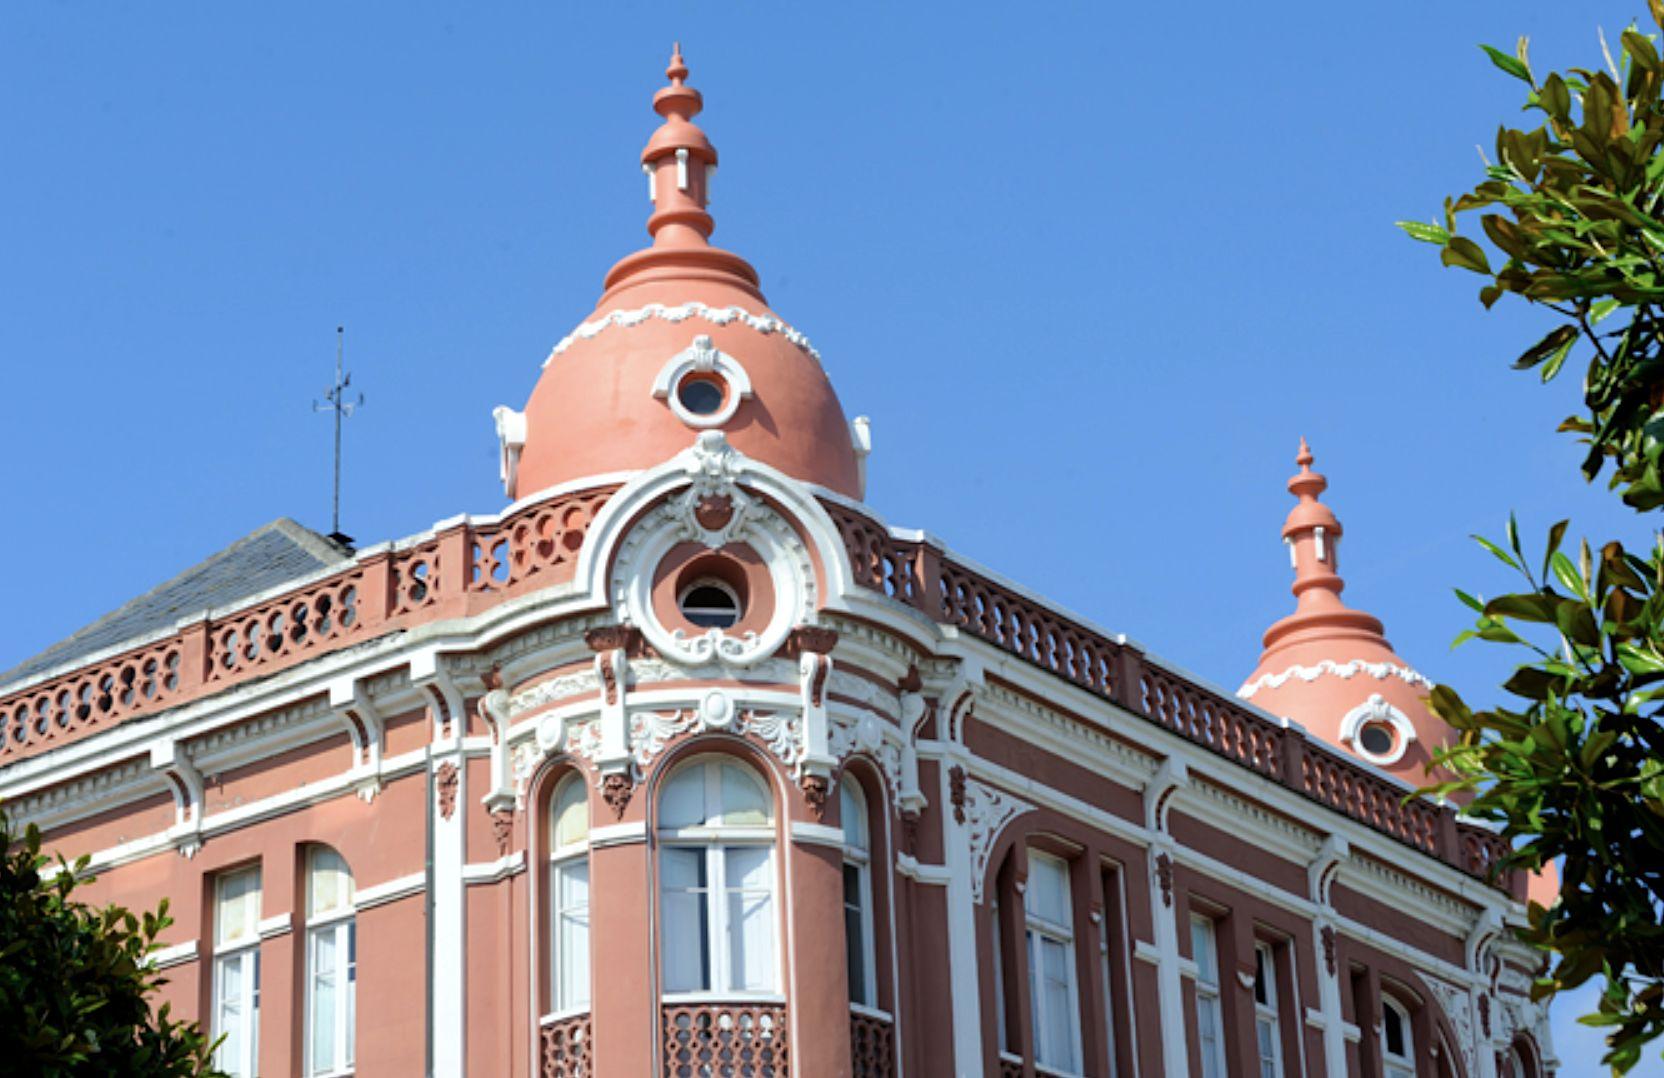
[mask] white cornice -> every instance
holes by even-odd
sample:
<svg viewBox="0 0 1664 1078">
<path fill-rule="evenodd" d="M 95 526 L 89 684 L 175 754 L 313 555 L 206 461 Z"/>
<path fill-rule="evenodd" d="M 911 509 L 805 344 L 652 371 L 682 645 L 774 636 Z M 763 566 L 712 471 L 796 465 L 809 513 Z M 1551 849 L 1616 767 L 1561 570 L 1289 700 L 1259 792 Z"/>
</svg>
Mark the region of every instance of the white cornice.
<svg viewBox="0 0 1664 1078">
<path fill-rule="evenodd" d="M 1242 686 L 1235 694 L 1243 699 L 1251 699 L 1260 689 L 1269 688 L 1275 690 L 1293 678 L 1309 683 L 1325 675 L 1346 679 L 1350 679 L 1361 673 L 1377 680 L 1384 680 L 1395 677 L 1414 687 L 1430 691 L 1434 686 L 1432 681 L 1410 667 L 1389 662 L 1373 662 L 1357 659 L 1339 663 L 1326 659 L 1310 666 L 1295 664 L 1278 673 L 1266 674 Z"/>
</svg>

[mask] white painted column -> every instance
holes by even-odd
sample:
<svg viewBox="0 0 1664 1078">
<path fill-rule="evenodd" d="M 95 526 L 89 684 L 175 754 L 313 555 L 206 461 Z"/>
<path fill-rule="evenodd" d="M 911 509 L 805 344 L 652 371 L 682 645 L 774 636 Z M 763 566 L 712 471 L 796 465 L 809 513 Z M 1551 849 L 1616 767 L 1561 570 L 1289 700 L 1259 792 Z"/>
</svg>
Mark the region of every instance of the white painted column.
<svg viewBox="0 0 1664 1078">
<path fill-rule="evenodd" d="M 982 1053 L 981 979 L 976 944 L 975 902 L 973 893 L 970 842 L 968 831 L 949 806 L 953 804 L 949 786 L 949 773 L 954 766 L 965 766 L 957 753 L 949 753 L 940 759 L 937 803 L 944 806 L 944 861 L 948 871 L 947 895 L 950 971 L 948 987 L 951 994 L 954 1050 L 953 1073 L 962 1078 L 980 1078 L 986 1073 Z"/>
<path fill-rule="evenodd" d="M 411 678 L 427 695 L 433 720 L 429 758 L 430 780 L 435 794 L 429 804 L 433 840 L 431 878 L 432 926 L 430 1058 L 433 1078 L 461 1078 L 466 1072 L 466 978 L 465 952 L 466 920 L 463 868 L 465 862 L 464 821 L 468 797 L 465 761 L 461 750 L 466 724 L 462 697 L 437 654 L 425 651 L 411 658 Z"/>
<path fill-rule="evenodd" d="M 1319 1019 L 1322 1031 L 1325 1072 L 1330 1078 L 1341 1078 L 1346 1074 L 1347 1028 L 1343 1013 L 1340 983 L 1341 970 L 1334 952 L 1338 942 L 1338 931 L 1334 924 L 1330 902 L 1330 888 L 1338 868 L 1350 855 L 1349 842 L 1339 834 L 1327 836 L 1317 856 L 1308 866 L 1309 896 L 1320 912 L 1312 924 L 1312 950 L 1317 966 L 1319 993 Z"/>
<path fill-rule="evenodd" d="M 1170 882 L 1164 885 L 1163 879 L 1171 880 L 1173 853 L 1170 840 L 1160 834 L 1148 850 L 1151 910 L 1157 971 L 1159 1024 L 1162 1045 L 1163 1073 L 1169 1078 L 1189 1078 L 1190 1073 L 1181 972 L 1181 956 L 1178 931 L 1177 908 Z"/>
</svg>

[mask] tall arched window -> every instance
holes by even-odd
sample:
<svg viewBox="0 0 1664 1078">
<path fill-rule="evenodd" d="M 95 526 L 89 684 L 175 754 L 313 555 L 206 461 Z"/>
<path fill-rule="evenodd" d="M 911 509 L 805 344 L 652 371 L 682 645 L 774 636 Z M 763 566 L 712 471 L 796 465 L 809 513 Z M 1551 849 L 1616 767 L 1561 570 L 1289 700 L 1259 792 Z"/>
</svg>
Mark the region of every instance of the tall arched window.
<svg viewBox="0 0 1664 1078">
<path fill-rule="evenodd" d="M 1382 1039 L 1383 1069 L 1385 1078 L 1415 1078 L 1415 1056 L 1411 1018 L 1407 1009 L 1394 999 L 1382 994 Z"/>
<path fill-rule="evenodd" d="M 858 1005 L 877 1006 L 873 929 L 873 909 L 869 823 L 865 796 L 854 778 L 846 774 L 840 782 L 840 815 L 844 837 L 843 878 L 844 924 L 846 935 L 846 955 L 850 1000 Z"/>
<path fill-rule="evenodd" d="M 659 803 L 661 930 L 664 989 L 667 994 L 776 994 L 779 989 L 773 811 L 769 788 L 754 770 L 729 757 L 707 756 L 694 759 L 678 769 L 664 786 Z"/>
<path fill-rule="evenodd" d="M 1036 1064 L 1068 1073 L 1077 1072 L 1080 1059 L 1080 1025 L 1075 970 L 1074 934 L 1069 865 L 1059 858 L 1030 849 L 1028 881 L 1023 893 L 1032 1025 Z"/>
<path fill-rule="evenodd" d="M 589 903 L 589 872 L 588 855 L 589 819 L 588 790 L 582 777 L 574 772 L 560 782 L 551 801 L 550 880 L 551 910 L 551 988 L 553 1009 L 556 1013 L 586 1010 L 590 1006 Z"/>
<path fill-rule="evenodd" d="M 345 861 L 336 851 L 325 846 L 311 846 L 308 851 L 307 891 L 306 1072 L 310 1077 L 351 1073 L 354 1057 L 356 1002 L 356 939 L 353 877 Z"/>
</svg>

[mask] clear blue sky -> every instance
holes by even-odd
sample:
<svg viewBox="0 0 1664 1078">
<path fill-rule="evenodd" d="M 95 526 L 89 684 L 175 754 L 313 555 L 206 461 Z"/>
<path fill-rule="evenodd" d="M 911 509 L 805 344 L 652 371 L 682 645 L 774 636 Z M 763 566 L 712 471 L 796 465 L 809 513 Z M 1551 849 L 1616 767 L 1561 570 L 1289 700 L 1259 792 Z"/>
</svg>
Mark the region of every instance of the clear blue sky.
<svg viewBox="0 0 1664 1078">
<path fill-rule="evenodd" d="M 1541 321 L 1523 310 L 1481 311 L 1474 283 L 1392 228 L 1477 179 L 1477 152 L 1521 98 L 1474 46 L 1530 34 L 1539 66 L 1598 63 L 1597 25 L 1614 37 L 1643 3 L 1233 4 L 1210 0 L 1181 9 L 1122 4 L 795 5 L 287 4 L 258 13 L 217 5 L 9 4 L 0 15 L 0 364 L 1 668 L 280 514 L 328 530 L 330 425 L 310 407 L 330 381 L 337 323 L 368 405 L 348 426 L 345 528 L 365 543 L 399 537 L 456 513 L 500 508 L 490 407 L 524 404 L 548 348 L 590 311 L 611 261 L 640 245 L 647 208 L 636 156 L 656 120 L 648 108 L 672 38 L 682 38 L 724 166 L 716 186 L 717 239 L 758 265 L 772 306 L 815 340 L 849 412 L 874 419 L 871 502 L 894 523 L 931 529 L 960 550 L 1231 688 L 1255 664 L 1260 630 L 1289 607 L 1287 560 L 1277 540 L 1297 435 L 1310 437 L 1345 525 L 1348 598 L 1383 617 L 1402 655 L 1484 698 L 1507 657 L 1447 645 L 1466 620 L 1449 587 L 1495 592 L 1509 581 L 1465 536 L 1499 531 L 1511 507 L 1534 536 L 1561 515 L 1600 538 L 1643 531 L 1573 475 L 1579 449 L 1551 428 L 1572 405 L 1576 378 L 1548 390 L 1506 366 Z M 1590 1046 L 1561 1035 L 1567 1075 L 1595 1074 Z"/>
</svg>

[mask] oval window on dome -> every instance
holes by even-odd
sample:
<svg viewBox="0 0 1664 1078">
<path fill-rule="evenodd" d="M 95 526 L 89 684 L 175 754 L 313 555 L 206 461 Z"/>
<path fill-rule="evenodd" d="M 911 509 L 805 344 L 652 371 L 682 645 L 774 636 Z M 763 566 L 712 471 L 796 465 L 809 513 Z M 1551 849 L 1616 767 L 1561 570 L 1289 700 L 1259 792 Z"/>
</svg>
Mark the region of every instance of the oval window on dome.
<svg viewBox="0 0 1664 1078">
<path fill-rule="evenodd" d="M 1396 740 L 1395 732 L 1389 723 L 1382 721 L 1374 721 L 1362 724 L 1357 736 L 1358 747 L 1365 753 L 1374 757 L 1387 757 L 1392 755 Z"/>
<path fill-rule="evenodd" d="M 713 416 L 721 410 L 727 396 L 726 387 L 716 378 L 704 375 L 690 375 L 682 379 L 676 389 L 677 400 L 688 413 L 697 416 Z"/>
<path fill-rule="evenodd" d="M 742 604 L 735 590 L 725 582 L 714 577 L 701 577 L 684 588 L 678 600 L 679 609 L 685 619 L 699 628 L 727 629 L 738 623 L 743 614 Z"/>
</svg>

